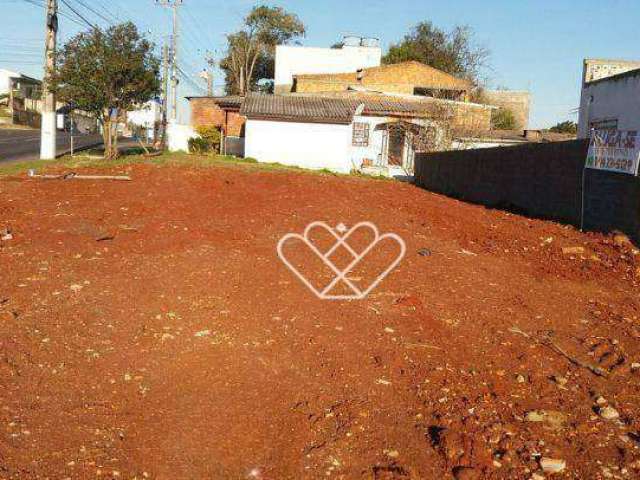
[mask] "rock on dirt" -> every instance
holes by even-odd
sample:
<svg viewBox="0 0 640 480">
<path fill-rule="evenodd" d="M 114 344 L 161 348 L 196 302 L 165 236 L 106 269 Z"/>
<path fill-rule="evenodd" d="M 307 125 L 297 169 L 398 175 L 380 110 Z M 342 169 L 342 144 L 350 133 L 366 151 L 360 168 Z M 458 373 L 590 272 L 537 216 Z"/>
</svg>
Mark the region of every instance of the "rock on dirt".
<svg viewBox="0 0 640 480">
<path fill-rule="evenodd" d="M 614 234 L 613 240 L 614 244 L 618 246 L 628 246 L 632 248 L 633 244 L 627 235 L 619 233 L 615 235 Z"/>
<path fill-rule="evenodd" d="M 543 423 L 547 426 L 553 429 L 562 429 L 567 421 L 567 416 L 563 413 L 558 411 L 544 410 L 534 410 L 536 411 L 531 411 L 526 414 L 525 419 L 526 422 Z"/>
<path fill-rule="evenodd" d="M 620 416 L 619 412 L 611 406 L 607 406 L 607 407 L 602 408 L 599 410 L 599 414 L 603 419 L 608 420 L 617 420 Z"/>
<path fill-rule="evenodd" d="M 545 473 L 560 473 L 566 469 L 566 461 L 562 459 L 557 459 L 546 457 L 542 457 L 540 460 L 540 465 Z"/>
<path fill-rule="evenodd" d="M 453 475 L 455 480 L 479 480 L 481 477 L 481 473 L 477 469 L 470 467 L 457 467 L 453 469 Z"/>
<path fill-rule="evenodd" d="M 562 253 L 566 255 L 580 255 L 585 253 L 585 247 L 576 246 L 574 247 L 566 247 L 562 248 Z"/>
<path fill-rule="evenodd" d="M 4 228 L 0 229 L 0 240 L 4 241 L 8 241 L 13 239 L 13 236 L 9 228 Z"/>
</svg>

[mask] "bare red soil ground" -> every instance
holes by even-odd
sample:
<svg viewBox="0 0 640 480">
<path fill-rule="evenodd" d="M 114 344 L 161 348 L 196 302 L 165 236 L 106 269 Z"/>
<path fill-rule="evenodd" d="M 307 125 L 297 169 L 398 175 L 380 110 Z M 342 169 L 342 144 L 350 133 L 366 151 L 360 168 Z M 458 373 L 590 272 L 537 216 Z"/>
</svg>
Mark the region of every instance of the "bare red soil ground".
<svg viewBox="0 0 640 480">
<path fill-rule="evenodd" d="M 640 340 L 638 252 L 621 238 L 582 234 L 571 228 L 465 204 L 401 183 L 232 166 L 207 168 L 137 165 L 114 170 L 131 174 L 133 182 L 45 181 L 13 176 L 0 178 L 0 228 L 8 226 L 14 238 L 0 242 L 0 479 L 313 479 L 317 478 L 372 479 L 524 479 L 550 477 L 541 467 L 562 469 L 553 478 L 638 478 L 640 474 L 640 368 Z M 404 238 L 408 253 L 396 270 L 364 301 L 319 301 L 282 263 L 275 252 L 278 239 L 317 220 L 350 225 L 367 220 Z"/>
</svg>

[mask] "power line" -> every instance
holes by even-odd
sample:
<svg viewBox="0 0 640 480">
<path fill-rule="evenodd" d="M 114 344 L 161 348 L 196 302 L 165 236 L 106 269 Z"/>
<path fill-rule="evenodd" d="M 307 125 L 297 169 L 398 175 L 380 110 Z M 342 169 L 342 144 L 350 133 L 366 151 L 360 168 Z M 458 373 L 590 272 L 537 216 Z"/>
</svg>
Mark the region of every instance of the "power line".
<svg viewBox="0 0 640 480">
<path fill-rule="evenodd" d="M 81 5 L 81 6 L 109 24 L 113 24 L 113 20 L 108 18 L 104 15 L 94 9 L 90 6 L 86 4 L 83 0 L 75 0 L 77 4 Z M 64 2 L 65 4 L 67 3 L 63 0 L 63 4 Z"/>
<path fill-rule="evenodd" d="M 206 89 L 193 80 L 190 75 L 188 75 L 178 64 L 176 67 L 178 71 L 180 77 L 184 79 L 191 87 L 203 93 L 206 93 Z"/>
<path fill-rule="evenodd" d="M 58 11 L 58 14 L 78 25 L 80 26 L 84 26 L 84 25 L 74 18 L 65 12 Z M 33 5 L 40 8 L 44 8 L 45 6 L 43 1 L 41 0 L 40 1 L 36 0 L 21 0 L 27 3 Z"/>
<path fill-rule="evenodd" d="M 78 17 L 82 20 L 91 28 L 96 28 L 98 27 L 94 24 L 93 24 L 88 20 L 81 14 L 76 10 L 65 0 L 61 0 L 62 3 L 68 8 Z"/>
</svg>

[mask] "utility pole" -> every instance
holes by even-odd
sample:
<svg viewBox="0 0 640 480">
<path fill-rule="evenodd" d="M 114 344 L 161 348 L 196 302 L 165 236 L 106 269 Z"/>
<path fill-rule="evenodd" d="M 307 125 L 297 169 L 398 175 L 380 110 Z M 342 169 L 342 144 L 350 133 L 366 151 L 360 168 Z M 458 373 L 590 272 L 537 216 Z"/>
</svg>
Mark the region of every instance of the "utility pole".
<svg viewBox="0 0 640 480">
<path fill-rule="evenodd" d="M 178 19 L 178 7 L 182 6 L 184 0 L 156 0 L 156 4 L 164 7 L 173 9 L 173 28 L 171 54 L 172 58 L 171 62 L 172 66 L 172 75 L 171 79 L 173 100 L 171 108 L 171 121 L 175 122 L 177 118 L 178 88 L 178 66 L 177 62 L 178 54 L 179 28 Z"/>
<path fill-rule="evenodd" d="M 162 149 L 164 149 L 166 144 L 166 139 L 168 108 L 168 101 L 169 59 L 169 48 L 166 38 L 163 47 L 163 55 L 162 60 L 163 66 L 162 91 L 161 130 L 162 128 L 161 145 Z"/>
<path fill-rule="evenodd" d="M 54 94 L 49 88 L 48 77 L 55 67 L 56 39 L 58 27 L 58 20 L 57 13 L 58 9 L 57 0 L 45 0 L 46 13 L 45 30 L 45 53 L 44 76 L 42 98 L 41 127 L 41 143 L 40 158 L 43 160 L 53 160 L 56 156 L 56 99 Z"/>
<path fill-rule="evenodd" d="M 201 70 L 203 71 L 198 76 L 203 79 L 207 82 L 207 96 L 211 97 L 212 95 L 213 97 L 213 76 L 210 70 L 206 69 Z"/>
<path fill-rule="evenodd" d="M 215 59 L 213 53 L 207 51 L 205 58 L 206 62 L 210 68 L 207 68 L 203 71 L 206 73 L 207 87 L 208 96 L 213 96 L 213 74 L 212 69 L 215 65 Z"/>
<path fill-rule="evenodd" d="M 213 76 L 211 72 L 212 71 L 207 71 L 207 92 L 209 97 L 213 96 Z"/>
</svg>

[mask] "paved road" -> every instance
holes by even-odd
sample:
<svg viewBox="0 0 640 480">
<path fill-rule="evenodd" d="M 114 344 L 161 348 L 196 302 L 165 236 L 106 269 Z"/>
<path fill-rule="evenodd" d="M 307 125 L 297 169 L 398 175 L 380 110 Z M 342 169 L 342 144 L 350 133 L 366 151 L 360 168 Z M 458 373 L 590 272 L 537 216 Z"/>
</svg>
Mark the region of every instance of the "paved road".
<svg viewBox="0 0 640 480">
<path fill-rule="evenodd" d="M 26 130 L 0 129 L 0 163 L 19 160 L 30 160 L 39 158 L 40 144 L 40 130 Z M 74 135 L 74 142 L 75 148 L 90 146 L 103 143 L 100 135 L 93 134 L 91 135 Z M 68 153 L 70 147 L 70 140 L 68 132 L 58 132 L 57 143 L 58 154 Z"/>
</svg>

